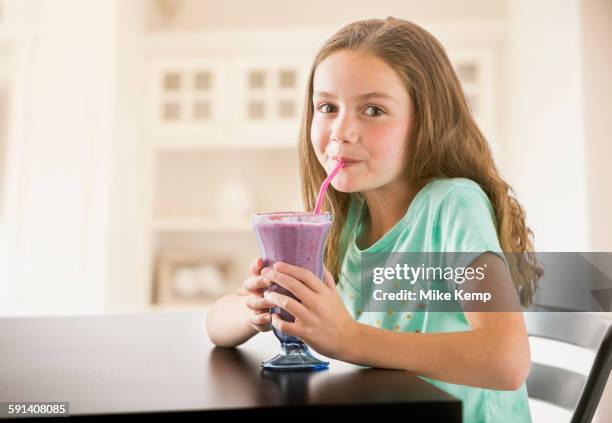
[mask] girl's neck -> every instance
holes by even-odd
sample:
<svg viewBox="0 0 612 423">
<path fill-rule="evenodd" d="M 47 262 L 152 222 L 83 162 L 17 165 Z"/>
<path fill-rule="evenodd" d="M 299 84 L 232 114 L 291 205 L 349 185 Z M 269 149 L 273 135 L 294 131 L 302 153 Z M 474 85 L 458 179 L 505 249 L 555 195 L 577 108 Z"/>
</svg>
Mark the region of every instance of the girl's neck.
<svg viewBox="0 0 612 423">
<path fill-rule="evenodd" d="M 372 245 L 385 235 L 406 213 L 413 199 L 418 191 L 402 177 L 382 187 L 372 190 L 363 192 L 368 211 L 366 215 L 358 244 L 361 249 L 365 249 Z"/>
</svg>

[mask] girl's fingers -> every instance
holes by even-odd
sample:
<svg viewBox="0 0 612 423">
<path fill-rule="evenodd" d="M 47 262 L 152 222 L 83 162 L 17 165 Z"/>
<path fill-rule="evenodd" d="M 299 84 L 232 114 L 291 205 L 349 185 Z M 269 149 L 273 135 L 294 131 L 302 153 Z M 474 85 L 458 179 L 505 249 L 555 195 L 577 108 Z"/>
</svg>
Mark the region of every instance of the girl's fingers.
<svg viewBox="0 0 612 423">
<path fill-rule="evenodd" d="M 269 323 L 271 323 L 271 317 L 270 313 L 264 313 L 260 314 L 257 314 L 252 316 L 251 321 L 254 325 L 263 325 Z"/>
<path fill-rule="evenodd" d="M 253 276 L 259 276 L 262 268 L 263 266 L 263 260 L 259 257 L 258 257 L 251 262 L 250 267 L 250 271 Z"/>
<path fill-rule="evenodd" d="M 337 290 L 336 289 L 336 285 L 332 275 L 331 274 L 328 269 L 324 266 L 324 276 L 323 283 L 327 286 L 333 291 Z"/>
<path fill-rule="evenodd" d="M 297 319 L 301 321 L 307 320 L 309 313 L 307 308 L 301 303 L 292 298 L 282 294 L 276 292 L 266 291 L 264 294 L 264 298 L 266 298 L 271 304 L 279 307 L 286 311 L 292 315 Z"/>
<path fill-rule="evenodd" d="M 289 322 L 282 319 L 278 315 L 274 314 L 271 318 L 271 322 L 274 327 L 278 330 L 288 335 L 297 337 L 301 339 L 303 337 L 302 333 L 301 326 L 299 326 L 297 322 Z"/>
<path fill-rule="evenodd" d="M 324 288 L 321 280 L 316 276 L 309 270 L 301 267 L 292 265 L 284 262 L 277 262 L 274 266 L 274 270 L 280 272 L 296 279 L 302 282 L 308 288 L 316 293 L 322 292 Z"/>
<path fill-rule="evenodd" d="M 261 297 L 253 296 L 249 296 L 247 299 L 247 307 L 248 307 L 253 310 L 262 310 L 267 311 L 271 306 L 270 302 L 265 298 Z"/>
<path fill-rule="evenodd" d="M 300 280 L 298 280 L 286 274 L 270 269 L 265 274 L 267 278 L 288 291 L 296 297 L 308 307 L 312 302 L 314 293 Z"/>
<path fill-rule="evenodd" d="M 243 287 L 248 291 L 255 293 L 260 294 L 259 290 L 263 289 L 267 289 L 270 285 L 270 280 L 266 278 L 259 276 L 253 276 L 255 277 L 250 277 L 245 280 Z"/>
</svg>

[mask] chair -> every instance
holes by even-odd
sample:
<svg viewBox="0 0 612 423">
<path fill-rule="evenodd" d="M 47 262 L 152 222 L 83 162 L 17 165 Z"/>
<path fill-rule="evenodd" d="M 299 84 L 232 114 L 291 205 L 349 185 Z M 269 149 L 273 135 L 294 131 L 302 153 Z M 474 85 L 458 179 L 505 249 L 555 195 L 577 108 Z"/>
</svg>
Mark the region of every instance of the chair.
<svg viewBox="0 0 612 423">
<path fill-rule="evenodd" d="M 545 365 L 538 363 L 533 363 L 527 381 L 527 390 L 530 397 L 553 404 L 573 412 L 571 423 L 587 423 L 591 421 L 596 410 L 612 368 L 612 327 L 596 315 L 576 312 L 524 312 L 527 329 L 530 337 L 539 337 L 575 345 L 590 350 L 597 352 L 589 373 L 587 377 L 569 370 Z"/>
</svg>

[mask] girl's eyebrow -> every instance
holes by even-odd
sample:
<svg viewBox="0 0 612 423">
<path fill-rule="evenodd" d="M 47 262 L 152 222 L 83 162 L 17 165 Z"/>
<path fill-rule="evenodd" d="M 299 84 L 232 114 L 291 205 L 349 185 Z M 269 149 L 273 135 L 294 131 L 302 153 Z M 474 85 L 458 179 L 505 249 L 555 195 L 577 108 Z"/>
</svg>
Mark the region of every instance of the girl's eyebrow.
<svg viewBox="0 0 612 423">
<path fill-rule="evenodd" d="M 372 92 L 356 96 L 357 99 L 363 99 L 380 98 L 398 102 L 397 99 L 387 94 L 380 92 Z M 313 96 L 322 97 L 326 97 L 334 99 L 337 97 L 335 95 L 325 91 L 316 91 Z"/>
</svg>

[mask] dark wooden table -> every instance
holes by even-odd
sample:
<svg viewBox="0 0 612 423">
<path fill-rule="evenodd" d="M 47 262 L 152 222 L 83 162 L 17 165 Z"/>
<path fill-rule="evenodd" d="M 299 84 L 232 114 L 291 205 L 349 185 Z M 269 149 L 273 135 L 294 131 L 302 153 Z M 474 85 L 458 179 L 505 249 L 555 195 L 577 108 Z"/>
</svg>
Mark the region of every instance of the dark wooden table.
<svg viewBox="0 0 612 423">
<path fill-rule="evenodd" d="M 330 369 L 316 372 L 297 372 L 283 373 L 263 371 L 259 363 L 275 355 L 280 346 L 271 332 L 258 335 L 240 347 L 233 349 L 213 347 L 205 331 L 205 312 L 157 312 L 155 313 L 87 316 L 10 318 L 0 319 L 0 402 L 17 401 L 68 401 L 71 415 L 103 416 L 110 414 L 131 414 L 172 413 L 180 417 L 202 417 L 206 415 L 291 416 L 322 416 L 399 417 L 416 421 L 461 421 L 461 402 L 408 371 L 371 369 L 330 359 Z"/>
</svg>

